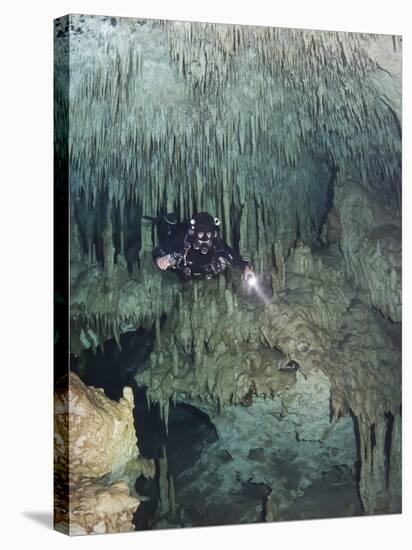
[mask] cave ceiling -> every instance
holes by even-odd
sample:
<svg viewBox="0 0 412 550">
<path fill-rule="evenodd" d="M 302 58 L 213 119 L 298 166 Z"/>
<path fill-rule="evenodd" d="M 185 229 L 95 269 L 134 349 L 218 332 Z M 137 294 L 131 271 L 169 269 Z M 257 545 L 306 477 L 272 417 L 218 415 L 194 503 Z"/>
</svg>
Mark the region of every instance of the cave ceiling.
<svg viewBox="0 0 412 550">
<path fill-rule="evenodd" d="M 328 190 L 334 177 L 354 178 L 400 201 L 400 89 L 396 84 L 400 77 L 400 38 L 382 35 L 118 18 L 100 18 L 72 16 L 73 31 L 70 36 L 70 140 L 69 151 L 71 178 L 71 193 L 91 208 L 107 197 L 119 207 L 121 219 L 125 217 L 125 204 L 137 203 L 143 214 L 157 214 L 160 210 L 173 209 L 186 218 L 195 210 L 207 209 L 222 217 L 227 240 L 236 240 L 229 227 L 244 224 L 262 225 L 265 231 L 292 240 L 298 231 L 309 241 L 319 229 L 328 207 Z M 243 246 L 254 249 L 253 234 L 249 243 L 240 230 Z M 59 96 L 59 82 L 65 82 L 65 70 L 57 75 L 57 100 Z"/>
</svg>

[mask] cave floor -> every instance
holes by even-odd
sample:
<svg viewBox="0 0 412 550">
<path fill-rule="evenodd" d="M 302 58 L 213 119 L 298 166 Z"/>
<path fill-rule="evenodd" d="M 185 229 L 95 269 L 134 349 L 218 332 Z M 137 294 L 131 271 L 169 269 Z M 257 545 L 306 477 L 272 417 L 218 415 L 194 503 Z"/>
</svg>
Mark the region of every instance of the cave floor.
<svg viewBox="0 0 412 550">
<path fill-rule="evenodd" d="M 183 511 L 181 527 L 257 523 L 265 521 L 266 502 L 270 493 L 270 486 L 264 483 L 245 482 L 238 471 L 239 467 L 210 428 L 203 424 L 200 428 L 192 431 L 192 435 L 184 440 L 182 431 L 172 429 L 173 442 L 169 449 L 169 466 L 174 479 L 177 509 Z M 363 511 L 358 492 L 357 484 L 349 469 L 344 466 L 337 466 L 326 472 L 320 473 L 318 478 L 298 497 L 296 492 L 298 480 L 296 466 L 289 460 L 278 460 L 276 462 L 276 470 L 285 482 L 283 493 L 278 495 L 273 491 L 272 495 L 280 504 L 278 510 L 273 513 L 274 521 L 288 521 L 312 519 L 348 517 L 362 515 Z"/>
<path fill-rule="evenodd" d="M 184 491 L 184 499 L 180 499 L 179 483 L 176 484 L 176 499 L 178 506 L 183 504 L 184 515 L 186 519 L 183 526 L 192 526 L 221 525 L 264 522 L 264 516 L 265 502 L 270 490 L 264 484 L 242 483 L 229 494 L 221 495 L 219 491 L 213 490 L 213 479 L 211 479 L 211 487 L 202 491 Z M 295 499 L 289 507 L 279 512 L 274 521 L 288 521 L 350 517 L 363 515 L 362 506 L 358 495 L 357 484 L 352 479 L 338 485 L 323 479 L 319 479 L 306 489 L 303 495 Z"/>
<path fill-rule="evenodd" d="M 321 519 L 345 517 L 349 517 L 363 515 L 362 506 L 359 498 L 355 481 L 348 482 L 337 485 L 331 482 L 324 480 L 318 480 L 305 490 L 304 494 L 296 499 L 291 508 L 280 514 L 279 520 L 284 521 L 310 519 Z"/>
<path fill-rule="evenodd" d="M 264 503 L 269 492 L 268 487 L 263 484 L 243 483 L 238 489 L 220 499 L 217 493 L 211 498 L 205 494 L 207 490 L 202 494 L 193 492 L 192 494 L 186 492 L 183 509 L 188 526 L 222 525 L 248 523 L 258 523 L 264 521 Z M 274 521 L 288 521 L 350 517 L 363 515 L 362 506 L 359 498 L 355 481 L 350 481 L 337 485 L 325 480 L 320 479 L 307 488 L 302 496 L 298 497 L 289 507 L 278 514 Z M 177 487 L 176 496 L 178 505 L 182 503 L 179 498 L 179 491 Z M 206 507 L 204 503 L 207 499 L 209 503 Z"/>
</svg>

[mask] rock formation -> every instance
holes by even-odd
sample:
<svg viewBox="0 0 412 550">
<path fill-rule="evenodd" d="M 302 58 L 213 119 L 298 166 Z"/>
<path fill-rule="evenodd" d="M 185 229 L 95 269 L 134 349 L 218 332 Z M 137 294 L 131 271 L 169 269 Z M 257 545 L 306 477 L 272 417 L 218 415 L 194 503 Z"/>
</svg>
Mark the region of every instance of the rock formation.
<svg viewBox="0 0 412 550">
<path fill-rule="evenodd" d="M 210 282 L 198 286 L 195 299 L 192 295 L 190 312 L 178 308 L 170 314 L 162 329 L 162 342 L 151 355 L 150 366 L 137 377 L 138 383 L 147 387 L 148 398 L 159 403 L 166 424 L 171 401 L 182 401 L 195 405 L 209 414 L 228 453 L 238 458 L 254 448 L 263 448 L 270 455 L 280 448 L 293 456 L 297 464 L 306 464 L 300 474 L 298 465 L 295 475 L 307 480 L 310 475 L 311 452 L 316 456 L 313 479 L 336 463 L 355 469 L 355 433 L 351 418 L 340 420 L 352 411 L 360 433 L 359 445 L 365 462 L 373 469 L 365 466 L 360 491 L 366 513 L 399 510 L 400 474 L 398 466 L 399 432 L 393 430 L 393 420 L 400 422 L 401 381 L 400 376 L 400 329 L 369 308 L 362 291 L 357 294 L 345 276 L 344 259 L 340 253 L 321 252 L 313 255 L 307 246 L 301 244 L 294 249 L 286 263 L 286 286 L 273 295 L 269 306 L 242 293 L 239 281 L 233 281 L 232 290 L 225 289 L 226 302 Z M 253 461 L 245 468 L 244 479 L 264 479 L 273 489 L 275 482 L 269 480 L 276 470 L 270 460 L 258 469 L 268 469 L 264 476 L 257 475 Z M 325 455 L 328 437 L 335 439 L 329 463 L 322 463 L 319 457 Z M 297 440 L 317 442 L 312 452 L 302 444 L 295 445 Z M 235 436 L 237 425 L 246 431 Z M 287 369 L 292 360 L 297 369 Z M 394 445 L 388 452 L 388 440 Z M 246 413 L 241 405 L 251 407 Z M 233 441 L 237 441 L 238 448 L 233 449 Z M 392 451 L 396 465 L 392 468 Z"/>
<path fill-rule="evenodd" d="M 385 317 L 397 322 L 401 322 L 401 227 L 400 212 L 394 212 L 388 196 L 383 193 L 379 194 L 351 181 L 337 190 L 335 201 L 341 227 L 340 244 L 345 260 L 345 266 L 348 276 L 353 279 L 354 285 L 364 289 L 368 297 L 371 306 L 379 310 Z"/>
<path fill-rule="evenodd" d="M 139 499 L 129 493 L 129 488 L 125 480 L 120 480 L 132 463 L 134 467 L 132 480 L 142 473 L 152 478 L 154 474 L 154 466 L 143 458 L 140 465 L 133 415 L 133 396 L 131 388 L 125 387 L 123 396 L 118 403 L 107 398 L 102 389 L 87 387 L 76 374 L 71 373 L 67 390 L 57 393 L 55 399 L 55 465 L 57 508 L 55 520 L 56 529 L 73 534 L 81 534 L 128 531 L 133 530 L 132 517 L 139 504 Z"/>
<path fill-rule="evenodd" d="M 105 486 L 98 482 L 83 479 L 71 487 L 70 500 L 71 510 L 70 508 L 69 525 L 70 535 L 80 535 L 125 532 L 135 530 L 132 522 L 133 514 L 139 505 L 138 499 L 129 495 L 129 489 L 126 483 L 121 481 Z"/>
</svg>

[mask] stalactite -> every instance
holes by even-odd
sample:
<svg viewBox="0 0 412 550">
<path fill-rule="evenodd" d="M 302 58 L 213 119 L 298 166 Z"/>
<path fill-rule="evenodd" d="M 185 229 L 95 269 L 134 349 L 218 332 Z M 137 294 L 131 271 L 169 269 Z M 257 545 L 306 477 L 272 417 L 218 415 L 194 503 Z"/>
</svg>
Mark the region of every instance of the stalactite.
<svg viewBox="0 0 412 550">
<path fill-rule="evenodd" d="M 111 217 L 111 202 L 110 204 L 107 216 L 107 224 L 105 229 L 102 234 L 103 242 L 104 266 L 106 277 L 111 280 L 113 274 L 114 258 L 115 249 L 113 245 L 113 231 Z"/>
<path fill-rule="evenodd" d="M 394 127 L 393 116 L 380 100 L 373 97 L 371 88 L 363 85 L 365 76 L 374 69 L 374 62 L 368 55 L 368 49 L 378 38 L 371 35 L 334 33 L 284 29 L 243 28 L 236 26 L 192 23 L 189 34 L 182 22 L 145 22 L 164 33 L 172 62 L 178 61 L 184 84 L 198 88 L 193 104 L 202 100 L 205 116 L 194 125 L 189 124 L 178 109 L 167 111 L 167 124 L 161 123 L 164 118 L 161 107 L 151 98 L 139 99 L 139 82 L 147 76 L 138 30 L 131 28 L 130 48 L 124 48 L 113 42 L 104 57 L 96 64 L 95 72 L 80 80 L 73 89 L 70 111 L 73 127 L 69 148 L 73 171 L 73 191 L 85 190 L 87 204 L 97 206 L 100 192 L 110 189 L 110 174 L 122 174 L 122 180 L 131 181 L 137 198 L 143 197 L 144 213 L 158 209 L 165 199 L 168 208 L 174 204 L 172 196 L 165 198 L 165 189 L 171 190 L 179 183 L 180 214 L 190 215 L 195 201 L 202 203 L 203 182 L 198 166 L 210 179 L 230 171 L 229 159 L 244 157 L 249 143 L 252 162 L 263 174 L 266 163 L 259 144 L 269 144 L 281 153 L 279 171 L 287 174 L 289 167 L 296 167 L 304 144 L 315 152 L 320 141 L 337 163 L 353 172 L 359 165 L 359 175 L 367 179 L 369 185 L 379 185 L 383 173 L 388 181 L 400 181 L 400 141 Z M 256 97 L 260 98 L 249 111 L 228 109 L 221 111 L 221 104 L 230 100 L 234 82 L 240 79 L 235 63 L 248 52 L 255 52 L 253 65 L 246 64 L 246 76 L 255 70 L 266 77 L 254 81 Z M 366 128 L 380 148 L 388 151 L 388 155 L 371 156 L 363 136 Z M 227 205 L 234 204 L 231 176 L 221 213 L 231 221 Z M 111 128 L 120 128 L 122 148 L 116 156 L 106 152 L 116 150 L 118 140 Z M 89 120 L 90 138 L 86 139 L 80 135 L 83 125 L 76 122 Z M 273 199 L 278 181 L 268 178 L 267 190 Z M 124 250 L 124 216 L 121 212 L 120 251 Z M 218 141 L 218 158 L 210 148 L 213 131 Z M 150 166 L 153 161 L 161 177 L 155 184 Z M 292 111 L 292 91 L 294 95 L 295 115 L 290 119 L 283 114 Z M 114 199 L 121 204 L 122 185 L 118 185 Z M 235 180 L 245 168 L 243 158 L 234 175 Z M 213 90 L 219 90 L 216 109 L 212 103 Z M 89 240 L 89 261 L 93 260 L 93 243 Z M 109 101 L 111 108 L 105 111 L 100 105 Z M 190 198 L 195 178 L 198 187 Z M 113 84 L 112 74 L 117 74 L 117 85 Z M 225 117 L 216 117 L 218 111 L 225 112 Z M 130 151 L 140 152 L 133 160 Z M 354 147 L 354 127 L 358 136 Z M 165 158 L 158 154 L 163 150 L 167 151 Z M 86 163 L 92 157 L 100 162 Z M 145 197 L 147 189 L 151 194 L 149 201 Z M 207 127 L 208 120 L 213 120 L 213 126 Z M 192 73 L 189 78 L 187 69 L 190 65 Z M 194 178 L 191 166 L 197 167 Z M 173 168 L 178 152 L 179 160 Z M 78 53 L 73 50 L 73 61 Z M 240 37 L 233 42 L 233 35 Z"/>
<path fill-rule="evenodd" d="M 120 332 L 117 320 L 115 319 L 113 322 L 112 329 L 112 333 L 119 350 L 123 350 L 122 349 L 120 338 Z"/>
<path fill-rule="evenodd" d="M 94 260 L 93 255 L 93 245 L 92 236 L 89 236 L 88 239 L 88 262 L 90 265 L 93 264 Z"/>
<path fill-rule="evenodd" d="M 163 406 L 162 410 L 163 410 L 162 414 L 165 428 L 166 434 L 168 434 L 168 429 L 169 411 L 170 407 L 169 398 L 166 398 L 163 404 Z"/>
<path fill-rule="evenodd" d="M 157 350 L 161 351 L 162 347 L 161 334 L 160 323 L 160 319 L 157 315 L 155 322 L 155 332 L 156 346 Z"/>
<path fill-rule="evenodd" d="M 174 345 L 172 349 L 172 356 L 173 372 L 174 376 L 178 376 L 179 368 L 179 358 L 178 351 L 176 345 Z"/>
</svg>

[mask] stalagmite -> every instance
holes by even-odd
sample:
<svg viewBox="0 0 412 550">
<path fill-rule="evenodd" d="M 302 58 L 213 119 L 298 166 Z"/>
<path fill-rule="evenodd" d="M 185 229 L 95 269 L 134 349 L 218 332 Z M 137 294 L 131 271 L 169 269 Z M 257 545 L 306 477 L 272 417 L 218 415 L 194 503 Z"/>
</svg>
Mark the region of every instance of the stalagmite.
<svg viewBox="0 0 412 550">
<path fill-rule="evenodd" d="M 273 500 L 273 496 L 270 494 L 267 498 L 265 508 L 265 517 L 264 515 L 265 522 L 271 522 L 275 521 L 274 505 Z"/>
<path fill-rule="evenodd" d="M 159 476 L 158 480 L 159 486 L 159 511 L 161 515 L 165 515 L 169 512 L 170 508 L 169 500 L 168 471 L 168 465 L 166 452 L 166 448 L 163 446 L 163 456 L 159 460 L 158 465 L 159 463 Z"/>
<path fill-rule="evenodd" d="M 402 494 L 402 439 L 401 418 L 401 414 L 394 414 L 393 421 L 390 445 L 390 454 L 388 458 L 389 462 L 388 477 L 388 490 L 390 497 L 390 505 L 389 510 L 395 513 L 401 512 Z"/>
<path fill-rule="evenodd" d="M 170 473 L 169 478 L 169 507 L 172 517 L 175 517 L 176 513 L 176 504 L 175 491 L 173 477 Z"/>
<path fill-rule="evenodd" d="M 225 295 L 226 285 L 226 280 L 224 276 L 221 276 L 218 281 L 218 289 L 219 301 L 223 300 Z"/>
<path fill-rule="evenodd" d="M 225 300 L 227 309 L 227 313 L 229 317 L 233 314 L 234 309 L 233 304 L 233 297 L 231 292 L 229 289 L 225 289 Z"/>
</svg>

